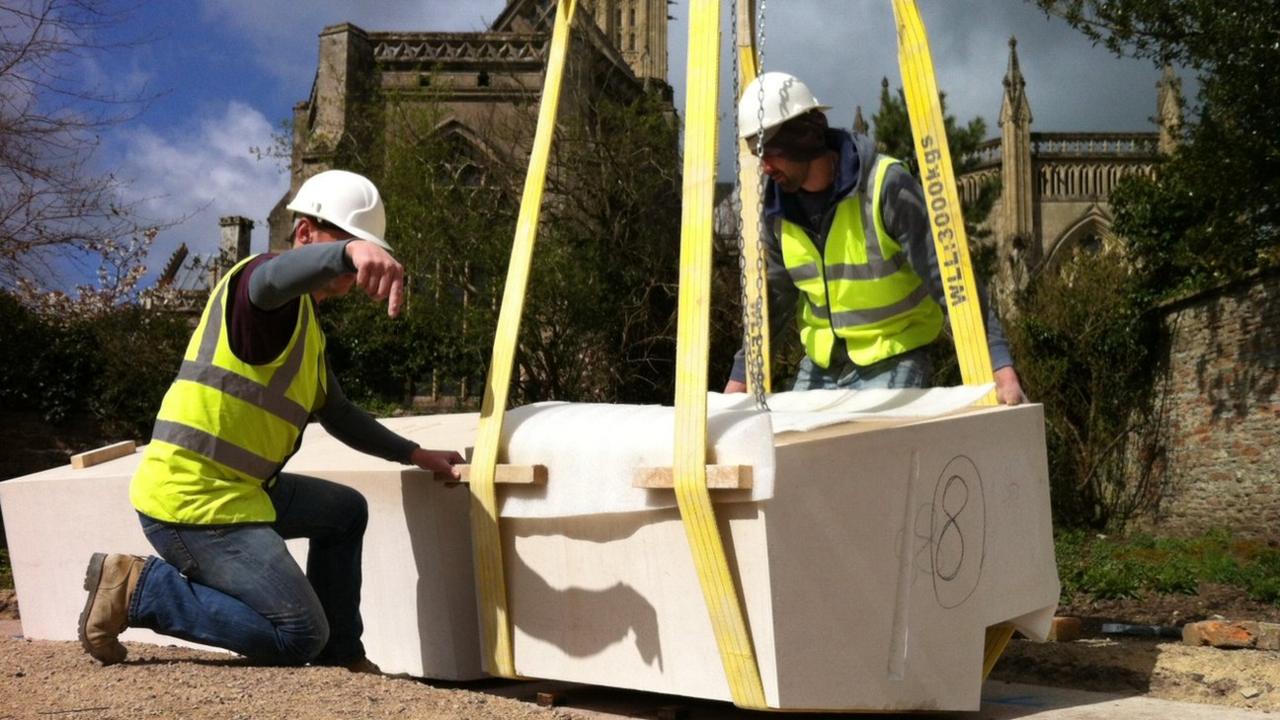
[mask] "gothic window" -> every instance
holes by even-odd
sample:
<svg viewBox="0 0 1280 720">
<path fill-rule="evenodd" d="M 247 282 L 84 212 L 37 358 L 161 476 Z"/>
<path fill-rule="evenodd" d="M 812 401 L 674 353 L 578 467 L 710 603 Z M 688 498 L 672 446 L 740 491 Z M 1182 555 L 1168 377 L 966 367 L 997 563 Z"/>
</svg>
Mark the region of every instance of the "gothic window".
<svg viewBox="0 0 1280 720">
<path fill-rule="evenodd" d="M 477 77 L 477 87 L 488 87 L 490 84 L 490 77 L 487 71 L 481 70 Z"/>
<path fill-rule="evenodd" d="M 636 48 L 635 41 L 635 36 L 634 32 L 629 34 L 628 41 L 628 50 L 633 52 Z"/>
<path fill-rule="evenodd" d="M 630 26 L 635 26 L 636 22 L 636 12 L 635 7 L 633 3 L 629 10 L 629 15 L 628 22 Z"/>
</svg>

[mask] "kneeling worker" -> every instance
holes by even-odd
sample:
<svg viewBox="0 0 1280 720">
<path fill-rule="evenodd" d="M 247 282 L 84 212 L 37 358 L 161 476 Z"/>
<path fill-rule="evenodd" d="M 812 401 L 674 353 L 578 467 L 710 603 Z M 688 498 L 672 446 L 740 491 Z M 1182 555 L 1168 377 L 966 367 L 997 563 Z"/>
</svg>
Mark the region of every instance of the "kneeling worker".
<svg viewBox="0 0 1280 720">
<path fill-rule="evenodd" d="M 288 208 L 295 213 L 292 250 L 251 257 L 233 267 L 212 291 L 175 381 L 165 396 L 148 446 L 132 480 L 130 495 L 146 536 L 160 557 L 94 554 L 84 582 L 89 595 L 78 628 L 85 651 L 106 665 L 123 661 L 127 652 L 116 636 L 129 626 L 227 649 L 259 662 L 293 665 L 315 663 L 371 672 L 379 670 L 364 655 L 360 612 L 362 540 L 367 521 L 367 502 L 357 491 L 336 483 L 280 471 L 299 445 L 302 433 L 313 413 L 334 437 L 361 452 L 457 477 L 457 452 L 427 450 L 389 430 L 347 401 L 328 363 L 314 303 L 346 294 L 355 284 L 397 316 L 403 301 L 403 270 L 384 239 L 385 213 L 378 191 L 367 178 L 335 169 L 307 179 Z M 305 574 L 287 551 L 286 538 L 310 539 Z"/>
<path fill-rule="evenodd" d="M 920 183 L 897 160 L 878 154 L 870 138 L 829 127 L 824 109 L 806 85 L 790 74 L 773 72 L 760 75 L 744 92 L 738 107 L 740 134 L 755 149 L 763 132 L 764 212 L 760 232 L 766 255 L 771 337 L 780 338 L 795 311 L 804 352 L 793 389 L 924 387 L 929 377 L 928 346 L 941 336 L 945 305 L 944 292 Z M 1017 404 L 1025 400 L 997 314 L 989 301 L 985 309 L 985 323 L 998 399 L 1005 404 Z M 738 351 L 725 393 L 746 391 L 745 353 Z"/>
</svg>

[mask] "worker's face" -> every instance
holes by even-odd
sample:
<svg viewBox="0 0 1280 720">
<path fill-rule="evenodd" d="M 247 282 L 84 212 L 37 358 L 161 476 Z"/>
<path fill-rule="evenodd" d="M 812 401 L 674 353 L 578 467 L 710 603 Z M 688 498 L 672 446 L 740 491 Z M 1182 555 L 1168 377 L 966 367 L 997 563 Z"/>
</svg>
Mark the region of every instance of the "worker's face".
<svg viewBox="0 0 1280 720">
<path fill-rule="evenodd" d="M 296 230 L 294 248 L 308 245 L 342 241 L 354 237 L 349 233 L 328 223 L 323 223 L 304 217 Z M 312 292 L 313 298 L 318 301 L 331 297 L 340 297 L 348 293 L 355 283 L 356 277 L 355 273 L 345 273 L 331 280 L 321 288 Z"/>
<path fill-rule="evenodd" d="M 811 160 L 798 160 L 792 159 L 766 146 L 762 155 L 761 160 L 764 173 L 778 185 L 784 192 L 793 193 L 800 189 L 808 179 L 812 162 Z"/>
</svg>

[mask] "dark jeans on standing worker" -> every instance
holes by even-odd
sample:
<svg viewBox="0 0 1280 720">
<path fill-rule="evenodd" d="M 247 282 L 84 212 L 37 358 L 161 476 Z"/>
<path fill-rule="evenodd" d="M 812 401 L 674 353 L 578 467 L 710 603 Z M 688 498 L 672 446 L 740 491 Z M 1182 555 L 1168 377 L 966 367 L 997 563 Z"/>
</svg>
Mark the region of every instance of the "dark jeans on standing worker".
<svg viewBox="0 0 1280 720">
<path fill-rule="evenodd" d="M 360 603 L 362 541 L 368 518 L 367 502 L 356 490 L 334 483 L 301 475 L 281 474 L 269 493 L 278 515 L 274 523 L 206 527 L 171 525 L 140 515 L 145 535 L 162 558 L 148 557 L 129 607 L 129 625 L 196 642 L 228 649 L 259 662 L 296 665 L 307 663 L 345 665 L 364 657 Z M 305 575 L 286 548 L 285 539 L 310 538 Z"/>
<path fill-rule="evenodd" d="M 852 362 L 839 346 L 833 351 L 831 365 L 828 369 L 820 367 L 806 355 L 799 364 L 793 390 L 842 389 L 864 390 L 873 389 L 923 388 L 927 386 L 931 370 L 928 345 L 864 366 L 860 366 Z"/>
</svg>

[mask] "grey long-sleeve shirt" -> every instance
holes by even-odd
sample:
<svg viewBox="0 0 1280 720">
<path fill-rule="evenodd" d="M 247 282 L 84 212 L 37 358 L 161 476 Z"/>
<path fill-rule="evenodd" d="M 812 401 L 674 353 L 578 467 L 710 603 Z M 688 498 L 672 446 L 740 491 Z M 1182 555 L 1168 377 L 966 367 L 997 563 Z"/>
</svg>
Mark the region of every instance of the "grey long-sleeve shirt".
<svg viewBox="0 0 1280 720">
<path fill-rule="evenodd" d="M 761 238 L 765 251 L 771 339 L 775 348 L 793 326 L 799 294 L 783 262 L 780 238 L 774 232 L 774 219 L 784 217 L 806 228 L 821 251 L 838 202 L 872 181 L 870 175 L 875 165 L 876 153 L 873 142 L 865 136 L 854 136 L 843 130 L 830 130 L 827 144 L 839 154 L 836 177 L 829 195 L 816 201 L 797 194 L 786 194 L 770 179 L 765 186 L 765 217 L 761 227 Z M 899 164 L 886 172 L 880 207 L 886 232 L 898 242 L 906 259 L 925 284 L 931 296 L 946 312 L 945 289 L 942 281 L 922 190 L 918 181 Z M 993 370 L 1013 365 L 1006 337 L 994 305 L 988 301 L 984 288 L 979 286 L 979 302 L 982 307 Z M 735 356 L 730 378 L 745 383 L 745 351 L 740 349 Z"/>
<path fill-rule="evenodd" d="M 300 297 L 320 288 L 341 275 L 356 271 L 345 251 L 348 241 L 308 245 L 276 255 L 263 255 L 253 259 L 232 281 L 229 297 L 229 335 L 231 348 L 242 361 L 257 364 L 268 362 L 278 356 L 287 345 L 295 327 Z M 338 440 L 357 450 L 394 462 L 409 464 L 410 455 L 419 445 L 389 430 L 347 399 L 327 361 L 327 401 L 315 414 L 321 425 Z"/>
</svg>

